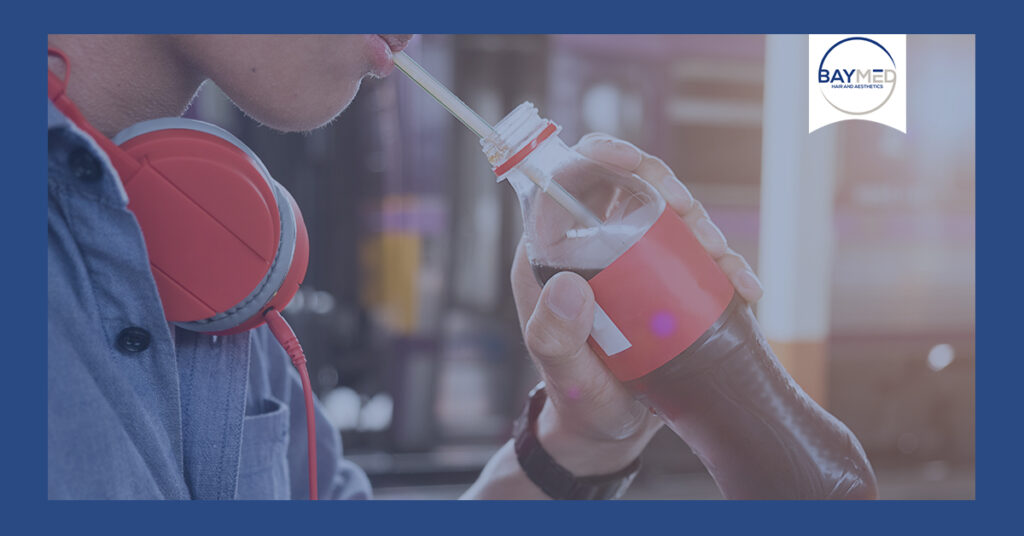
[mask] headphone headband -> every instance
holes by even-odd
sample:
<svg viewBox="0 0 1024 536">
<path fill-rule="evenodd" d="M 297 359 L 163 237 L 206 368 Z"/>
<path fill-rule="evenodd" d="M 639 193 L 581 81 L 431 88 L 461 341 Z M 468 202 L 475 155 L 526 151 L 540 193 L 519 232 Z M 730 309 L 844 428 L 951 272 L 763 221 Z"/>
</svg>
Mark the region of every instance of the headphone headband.
<svg viewBox="0 0 1024 536">
<path fill-rule="evenodd" d="M 56 56 L 65 64 L 65 79 L 61 79 L 52 71 L 48 69 L 48 96 L 55 106 L 78 127 L 86 132 L 97 142 L 107 155 L 123 180 L 127 180 L 139 170 L 139 162 L 124 152 L 112 141 L 100 132 L 87 121 L 82 113 L 66 94 L 66 89 L 70 79 L 71 65 L 66 55 L 60 50 L 48 47 L 48 56 Z"/>
</svg>

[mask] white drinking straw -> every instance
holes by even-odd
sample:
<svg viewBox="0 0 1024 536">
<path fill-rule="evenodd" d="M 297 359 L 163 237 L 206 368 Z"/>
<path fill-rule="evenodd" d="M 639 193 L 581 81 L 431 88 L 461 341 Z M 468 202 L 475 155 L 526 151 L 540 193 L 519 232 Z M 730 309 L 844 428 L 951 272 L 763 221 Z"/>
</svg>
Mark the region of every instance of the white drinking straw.
<svg viewBox="0 0 1024 536">
<path fill-rule="evenodd" d="M 447 88 L 404 52 L 399 52 L 393 55 L 394 65 L 416 83 L 480 138 L 485 138 L 494 134 L 494 128 Z M 528 174 L 525 174 L 555 201 L 569 212 L 580 222 L 598 228 L 602 222 L 559 184 L 553 180 L 544 182 Z"/>
<path fill-rule="evenodd" d="M 479 137 L 484 139 L 494 133 L 493 128 L 473 110 L 404 52 L 399 52 L 393 55 L 394 65 L 422 88 Z"/>
</svg>

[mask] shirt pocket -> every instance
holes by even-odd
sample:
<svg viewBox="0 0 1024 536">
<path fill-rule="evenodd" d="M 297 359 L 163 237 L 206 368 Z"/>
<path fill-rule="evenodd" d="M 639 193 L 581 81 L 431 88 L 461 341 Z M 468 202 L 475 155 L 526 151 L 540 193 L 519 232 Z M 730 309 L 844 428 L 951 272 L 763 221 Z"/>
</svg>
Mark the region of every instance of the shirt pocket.
<svg viewBox="0 0 1024 536">
<path fill-rule="evenodd" d="M 290 418 L 288 405 L 272 397 L 261 399 L 257 406 L 261 412 L 244 416 L 241 454 L 236 499 L 290 499 L 290 480 L 287 453 L 289 438 L 289 422 Z"/>
</svg>

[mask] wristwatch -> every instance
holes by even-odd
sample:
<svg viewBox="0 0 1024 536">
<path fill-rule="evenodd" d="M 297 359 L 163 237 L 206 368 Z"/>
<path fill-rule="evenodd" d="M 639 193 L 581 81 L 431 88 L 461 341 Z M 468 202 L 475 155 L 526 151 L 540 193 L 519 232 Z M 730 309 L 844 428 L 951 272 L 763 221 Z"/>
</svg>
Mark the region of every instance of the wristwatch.
<svg viewBox="0 0 1024 536">
<path fill-rule="evenodd" d="M 555 461 L 540 443 L 537 434 L 536 423 L 547 398 L 543 380 L 530 392 L 527 404 L 514 426 L 514 447 L 519 464 L 529 479 L 550 497 L 554 499 L 573 500 L 617 499 L 623 495 L 640 469 L 641 462 L 639 456 L 624 469 L 611 474 L 591 476 L 576 476 Z"/>
</svg>

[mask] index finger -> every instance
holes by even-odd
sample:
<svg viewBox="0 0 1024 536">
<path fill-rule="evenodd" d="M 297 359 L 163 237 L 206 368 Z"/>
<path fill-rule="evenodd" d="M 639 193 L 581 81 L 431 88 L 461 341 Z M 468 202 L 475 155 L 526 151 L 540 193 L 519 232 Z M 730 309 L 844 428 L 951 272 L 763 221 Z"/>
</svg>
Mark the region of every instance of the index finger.
<svg viewBox="0 0 1024 536">
<path fill-rule="evenodd" d="M 601 162 L 636 174 L 654 186 L 670 205 L 680 216 L 684 217 L 697 206 L 693 197 L 689 190 L 660 158 L 649 154 L 630 143 L 602 133 L 592 133 L 582 137 L 573 149 L 586 156 Z"/>
</svg>

